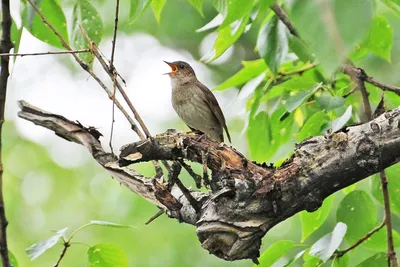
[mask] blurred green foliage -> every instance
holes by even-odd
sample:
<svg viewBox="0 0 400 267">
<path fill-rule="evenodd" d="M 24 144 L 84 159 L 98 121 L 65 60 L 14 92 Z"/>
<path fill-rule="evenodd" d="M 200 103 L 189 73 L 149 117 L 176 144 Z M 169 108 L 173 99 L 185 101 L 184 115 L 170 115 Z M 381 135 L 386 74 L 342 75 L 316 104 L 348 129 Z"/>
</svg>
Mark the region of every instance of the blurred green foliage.
<svg viewBox="0 0 400 267">
<path fill-rule="evenodd" d="M 215 71 L 214 79 L 220 83 L 214 90 L 239 90 L 238 97 L 246 100 L 246 116 L 242 118 L 250 156 L 253 160 L 280 163 L 290 155 L 295 143 L 312 136 L 326 133 L 328 129 L 338 130 L 347 124 L 359 122 L 363 115 L 360 92 L 347 95 L 354 87 L 349 78 L 340 72 L 340 65 L 349 60 L 383 83 L 400 85 L 400 2 L 395 0 L 294 0 L 280 1 L 299 33 L 300 38 L 290 34 L 285 26 L 270 9 L 271 0 L 209 0 L 121 0 L 119 31 L 129 34 L 144 32 L 155 36 L 163 45 L 186 50 L 206 62 L 212 62 L 233 46 L 235 52 L 242 50 L 244 61 L 234 55 L 221 64 L 209 66 Z M 193 227 L 163 217 L 144 227 L 144 222 L 157 212 L 157 208 L 146 202 L 118 184 L 92 162 L 75 169 L 64 169 L 52 161 L 44 148 L 19 137 L 11 123 L 7 123 L 4 133 L 5 184 L 10 250 L 15 254 L 20 266 L 48 266 L 55 262 L 62 248 L 57 245 L 31 263 L 25 254 L 25 248 L 51 235 L 51 230 L 79 227 L 91 220 L 103 220 L 137 226 L 133 229 L 88 228 L 73 239 L 77 242 L 68 251 L 61 266 L 86 266 L 90 262 L 89 266 L 251 266 L 249 261 L 229 263 L 210 255 L 200 247 Z M 385 266 L 386 235 L 384 230 L 378 231 L 367 241 L 341 258 L 330 257 L 336 248 L 343 249 L 380 224 L 383 218 L 380 179 L 375 176 L 338 192 L 327 199 L 319 210 L 313 213 L 302 212 L 275 227 L 263 240 L 265 251 L 260 258 L 261 266 L 282 266 L 287 263 L 294 266 Z M 65 1 L 43 0 L 38 2 L 42 12 L 71 45 L 77 49 L 88 47 L 77 26 L 81 24 L 96 43 L 113 34 L 115 1 L 97 0 L 75 0 Z M 25 1 L 21 1 L 21 15 L 24 27 L 39 39 L 61 49 L 59 41 Z M 398 195 L 400 170 L 397 165 L 387 169 L 396 248 L 400 247 L 400 203 Z M 367 85 L 373 109 L 377 106 L 383 93 L 387 109 L 400 106 L 400 97 L 392 92 L 384 92 L 371 85 Z M 204 55 L 199 54 L 199 44 L 212 30 L 218 36 L 212 49 Z M 17 52 L 21 38 L 21 30 L 13 26 L 12 36 Z M 150 172 L 147 164 L 136 166 L 140 172 Z M 99 258 L 95 252 L 104 251 L 107 256 Z M 35 191 L 35 197 L 28 197 L 31 190 Z"/>
</svg>

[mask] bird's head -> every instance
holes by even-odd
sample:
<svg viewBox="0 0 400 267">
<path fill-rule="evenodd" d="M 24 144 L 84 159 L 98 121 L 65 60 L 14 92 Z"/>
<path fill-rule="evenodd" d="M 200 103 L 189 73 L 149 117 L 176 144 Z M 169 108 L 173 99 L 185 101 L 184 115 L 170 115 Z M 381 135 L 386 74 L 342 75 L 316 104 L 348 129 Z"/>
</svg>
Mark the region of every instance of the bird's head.
<svg viewBox="0 0 400 267">
<path fill-rule="evenodd" d="M 195 73 L 191 66 L 187 63 L 182 61 L 176 61 L 171 63 L 169 62 L 163 61 L 171 67 L 171 72 L 165 73 L 167 74 L 172 78 L 170 79 L 176 80 L 176 79 L 182 82 L 186 82 L 196 78 Z"/>
</svg>

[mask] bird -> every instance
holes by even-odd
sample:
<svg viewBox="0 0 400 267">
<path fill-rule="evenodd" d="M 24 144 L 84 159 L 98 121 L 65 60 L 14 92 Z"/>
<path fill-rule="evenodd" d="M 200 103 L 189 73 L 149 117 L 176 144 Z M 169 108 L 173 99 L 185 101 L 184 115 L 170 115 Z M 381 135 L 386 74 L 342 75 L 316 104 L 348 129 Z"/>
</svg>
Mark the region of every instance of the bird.
<svg viewBox="0 0 400 267">
<path fill-rule="evenodd" d="M 175 111 L 187 126 L 193 131 L 198 131 L 206 135 L 212 139 L 219 142 L 224 142 L 223 130 L 225 130 L 229 143 L 231 140 L 224 115 L 213 93 L 204 85 L 198 80 L 192 67 L 187 63 L 183 61 L 177 61 L 171 62 L 163 61 L 171 67 L 171 72 L 166 73 L 170 76 L 172 91 L 172 105 Z"/>
</svg>

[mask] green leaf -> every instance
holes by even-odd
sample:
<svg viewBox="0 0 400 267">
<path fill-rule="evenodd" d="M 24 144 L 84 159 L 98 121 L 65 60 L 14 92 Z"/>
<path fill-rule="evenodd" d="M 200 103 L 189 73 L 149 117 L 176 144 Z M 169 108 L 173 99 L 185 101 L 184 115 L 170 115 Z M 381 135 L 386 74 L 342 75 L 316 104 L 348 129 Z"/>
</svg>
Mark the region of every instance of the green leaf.
<svg viewBox="0 0 400 267">
<path fill-rule="evenodd" d="M 313 267 L 320 266 L 321 260 L 317 257 L 315 257 L 309 254 L 309 251 L 303 255 L 303 258 L 304 262 L 303 267 Z"/>
<path fill-rule="evenodd" d="M 265 71 L 264 73 L 261 73 L 260 75 L 253 79 L 248 81 L 242 88 L 238 96 L 238 100 L 248 99 L 253 94 L 256 89 L 264 79 L 266 75 Z"/>
<path fill-rule="evenodd" d="M 13 44 L 14 48 L 14 53 L 18 53 L 20 42 L 22 34 L 23 27 L 17 28 L 17 27 L 14 20 L 12 20 L 11 31 L 11 40 Z M 14 57 L 14 61 L 16 58 L 17 57 Z"/>
<path fill-rule="evenodd" d="M 35 3 L 38 7 L 41 12 L 47 20 L 58 32 L 64 39 L 68 43 L 69 43 L 67 27 L 66 20 L 63 10 L 55 0 L 36 0 Z M 32 34 L 34 36 L 40 40 L 58 48 L 65 49 L 61 43 L 60 39 L 55 34 L 43 21 L 39 15 L 33 9 L 29 4 L 28 8 L 30 14 L 34 14 L 33 19 L 29 20 L 28 25 L 24 25 Z"/>
<path fill-rule="evenodd" d="M 386 253 L 378 253 L 372 256 L 360 263 L 355 266 L 357 267 L 372 267 L 383 266 L 387 266 L 387 257 Z"/>
<path fill-rule="evenodd" d="M 307 250 L 303 250 L 299 252 L 298 252 L 295 257 L 288 262 L 285 266 L 286 267 L 290 266 L 300 258 L 303 256 L 306 251 Z"/>
<path fill-rule="evenodd" d="M 314 61 L 315 59 L 311 51 L 303 41 L 301 40 L 296 36 L 290 34 L 289 37 L 289 46 L 290 50 L 294 52 L 298 57 L 301 61 L 306 62 L 310 61 Z"/>
<path fill-rule="evenodd" d="M 239 20 L 243 19 L 244 17 L 248 17 L 254 4 L 254 0 L 229 0 L 225 2 L 225 5 L 221 8 L 224 9 L 222 13 L 226 13 L 224 20 L 220 27 L 222 28 L 228 26 L 232 23 Z"/>
<path fill-rule="evenodd" d="M 66 232 L 69 228 L 63 228 L 56 232 L 56 234 L 52 236 L 33 245 L 26 249 L 26 252 L 28 256 L 32 261 L 41 255 L 46 251 L 52 247 L 57 244 L 61 237 L 64 237 Z"/>
<path fill-rule="evenodd" d="M 359 239 L 375 227 L 377 222 L 377 210 L 375 205 L 369 195 L 364 191 L 357 190 L 352 192 L 345 196 L 343 200 L 339 204 L 338 209 L 336 215 L 336 220 L 347 224 L 348 229 L 346 239 L 349 243 L 353 243 Z"/>
<path fill-rule="evenodd" d="M 390 167 L 385 170 L 387 176 L 388 182 L 388 186 L 389 196 L 391 211 L 396 214 L 400 216 L 400 199 L 399 195 L 400 185 L 400 165 L 397 164 Z M 372 178 L 372 185 L 371 183 L 372 194 L 377 201 L 381 204 L 384 205 L 382 194 L 382 188 L 380 176 L 375 174 Z"/>
<path fill-rule="evenodd" d="M 222 28 L 219 29 L 217 38 L 213 46 L 212 50 L 201 58 L 201 61 L 208 63 L 214 60 L 220 56 L 240 37 L 244 31 L 246 27 L 248 20 L 248 16 L 242 17 L 242 19 Z"/>
<path fill-rule="evenodd" d="M 151 0 L 131 0 L 130 4 L 129 21 L 131 24 L 135 22 L 143 13 L 151 3 Z"/>
<path fill-rule="evenodd" d="M 243 63 L 244 67 L 238 72 L 227 80 L 219 85 L 212 90 L 215 91 L 222 91 L 232 87 L 235 87 L 245 83 L 250 80 L 262 74 L 267 68 L 266 64 L 265 63 L 262 59 L 257 60 L 244 62 Z"/>
<path fill-rule="evenodd" d="M 369 238 L 364 242 L 363 241 L 362 246 L 374 251 L 386 251 L 387 249 L 387 237 L 385 228 L 383 228 L 376 232 Z M 399 247 L 400 245 L 400 235 L 394 230 L 392 230 L 393 241 L 394 243 L 394 247 Z M 379 223 L 376 223 L 375 227 L 378 227 Z"/>
<path fill-rule="evenodd" d="M 388 20 L 382 16 L 378 15 L 374 17 L 371 29 L 366 43 L 366 47 L 372 52 L 378 56 L 383 58 L 390 62 L 391 62 L 391 51 L 393 43 L 393 30 Z"/>
<path fill-rule="evenodd" d="M 265 154 L 268 150 L 270 145 L 271 137 L 271 131 L 269 123 L 269 118 L 267 112 L 259 112 L 254 118 L 250 118 L 248 127 L 246 132 L 249 148 L 250 153 L 252 160 L 256 161 L 261 162 L 265 160 Z"/>
<path fill-rule="evenodd" d="M 9 260 L 12 267 L 18 267 L 20 266 L 14 254 L 10 251 L 8 251 Z M 0 263 L 0 267 L 2 267 L 3 266 L 1 261 Z"/>
<path fill-rule="evenodd" d="M 310 89 L 305 91 L 301 91 L 293 95 L 292 95 L 286 100 L 285 105 L 287 111 L 290 112 L 294 111 L 297 108 L 307 99 L 312 95 L 321 87 L 322 83 L 317 84 L 317 85 Z"/>
<path fill-rule="evenodd" d="M 75 4 L 73 11 L 73 16 L 72 21 L 73 25 L 72 40 L 72 46 L 76 49 L 85 49 L 89 48 L 88 43 L 79 26 L 80 25 L 84 28 L 87 34 L 92 41 L 98 45 L 102 39 L 103 31 L 103 24 L 100 15 L 92 4 L 90 0 L 78 0 Z M 90 53 L 80 53 L 79 56 L 84 62 L 90 65 L 93 60 L 93 55 Z"/>
<path fill-rule="evenodd" d="M 324 200 L 323 204 L 318 210 L 311 213 L 310 213 L 306 211 L 302 211 L 300 214 L 300 218 L 302 225 L 302 236 L 301 241 L 302 243 L 315 231 L 324 223 L 328 216 L 332 206 L 333 202 L 334 196 L 331 196 Z M 322 112 L 319 112 L 313 115 L 322 114 L 321 113 L 325 116 Z M 322 121 L 324 121 L 323 117 L 318 119 Z M 317 117 L 313 116 L 309 119 L 309 120 L 313 117 Z M 307 123 L 306 121 L 305 126 Z"/>
<path fill-rule="evenodd" d="M 91 267 L 128 267 L 128 261 L 126 256 L 123 250 L 117 246 L 109 244 L 97 244 L 97 245 L 90 247 L 87 252 L 88 256 L 88 266 Z"/>
<path fill-rule="evenodd" d="M 156 19 L 158 23 L 160 23 L 161 17 L 161 13 L 163 9 L 165 4 L 166 4 L 166 0 L 152 0 L 151 2 L 151 6 Z"/>
<path fill-rule="evenodd" d="M 391 9 L 399 16 L 400 16 L 400 9 L 399 5 L 395 3 L 391 0 L 382 0 L 382 1 L 385 5 Z"/>
<path fill-rule="evenodd" d="M 349 254 L 345 254 L 341 257 L 336 257 L 334 258 L 332 263 L 332 267 L 348 267 L 349 265 L 349 263 L 350 259 Z"/>
<path fill-rule="evenodd" d="M 202 17 L 204 17 L 202 5 L 203 5 L 203 0 L 188 0 L 188 1 L 199 13 Z"/>
<path fill-rule="evenodd" d="M 288 43 L 287 30 L 285 25 L 279 20 L 277 16 L 275 16 L 262 26 L 258 35 L 257 40 L 257 46 L 260 56 L 263 58 L 270 69 L 274 74 L 278 73 L 280 66 L 284 61 L 288 52 Z"/>
<path fill-rule="evenodd" d="M 333 96 L 327 93 L 325 93 L 320 96 L 321 97 L 316 98 L 317 103 L 319 103 L 321 107 L 327 111 L 343 106 L 345 102 L 345 98 L 338 96 Z"/>
<path fill-rule="evenodd" d="M 115 223 L 111 222 L 103 221 L 92 220 L 91 219 L 90 224 L 95 225 L 105 226 L 109 227 L 120 228 L 133 228 L 133 226 L 120 224 Z"/>
<path fill-rule="evenodd" d="M 302 128 L 300 132 L 296 135 L 298 140 L 300 141 L 300 142 L 309 137 L 319 135 L 321 132 L 321 128 L 327 121 L 325 118 L 325 112 L 323 111 L 319 111 L 311 116 L 305 123 Z M 306 213 L 306 211 L 305 211 L 300 214 L 308 214 L 308 216 L 304 216 L 312 219 L 309 221 L 311 224 L 310 226 L 318 228 L 320 226 L 313 225 L 312 222 L 316 223 L 316 221 L 314 221 L 316 215 L 318 217 L 322 214 L 318 214 L 318 213 L 324 205 L 323 206 L 316 211 L 317 212 L 310 213 Z M 304 228 L 303 226 L 303 231 L 302 242 L 306 239 L 311 232 L 306 235 L 305 234 Z M 314 217 L 310 215 L 315 214 Z M 324 204 L 326 203 L 325 201 Z"/>
<path fill-rule="evenodd" d="M 341 222 L 338 222 L 332 232 L 324 236 L 315 243 L 313 245 L 310 250 L 309 254 L 318 258 L 325 262 L 329 259 L 340 245 L 346 233 L 347 229 L 347 225 Z"/>
<path fill-rule="evenodd" d="M 311 0 L 295 0 L 292 6 L 291 13 L 291 18 L 299 33 L 302 38 L 309 46 L 311 50 L 316 56 L 321 66 L 330 77 L 347 56 L 350 51 L 367 36 L 372 21 L 373 11 L 373 0 L 327 0 L 322 2 Z M 312 18 L 312 23 L 309 19 Z"/>
<path fill-rule="evenodd" d="M 270 266 L 278 260 L 283 256 L 291 249 L 295 246 L 294 245 L 293 241 L 287 240 L 282 240 L 275 243 L 268 247 L 268 249 L 263 252 L 259 259 L 260 265 L 254 265 L 254 267 L 260 266 L 261 267 L 265 267 Z"/>
<path fill-rule="evenodd" d="M 351 119 L 352 113 L 352 106 L 349 106 L 341 117 L 338 118 L 333 121 L 332 122 L 332 132 L 335 132 L 339 130 L 344 127 L 345 124 Z"/>
</svg>

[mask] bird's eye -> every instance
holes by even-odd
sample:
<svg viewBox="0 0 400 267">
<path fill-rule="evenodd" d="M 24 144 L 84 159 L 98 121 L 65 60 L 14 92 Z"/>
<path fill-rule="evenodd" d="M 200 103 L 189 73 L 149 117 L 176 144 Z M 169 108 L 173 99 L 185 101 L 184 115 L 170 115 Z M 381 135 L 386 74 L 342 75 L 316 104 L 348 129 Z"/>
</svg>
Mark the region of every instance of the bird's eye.
<svg viewBox="0 0 400 267">
<path fill-rule="evenodd" d="M 180 64 L 179 67 L 180 69 L 184 69 L 185 65 L 184 67 L 184 64 Z"/>
</svg>

